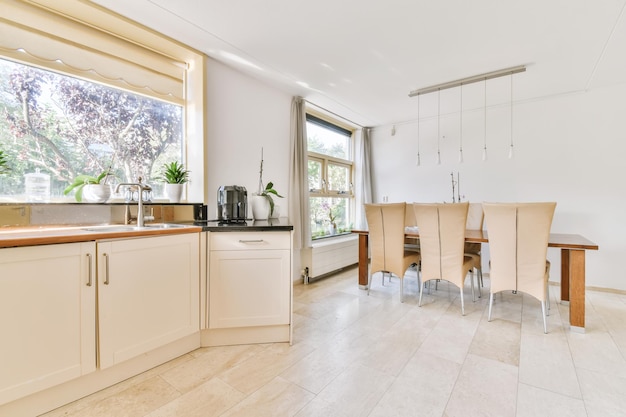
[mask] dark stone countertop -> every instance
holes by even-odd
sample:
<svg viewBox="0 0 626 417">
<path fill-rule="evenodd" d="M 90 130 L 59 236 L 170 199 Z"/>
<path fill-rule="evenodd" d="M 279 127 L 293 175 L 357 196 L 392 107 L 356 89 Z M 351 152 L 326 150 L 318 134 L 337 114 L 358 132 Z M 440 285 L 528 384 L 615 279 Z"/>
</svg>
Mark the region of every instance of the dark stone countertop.
<svg viewBox="0 0 626 417">
<path fill-rule="evenodd" d="M 293 230 L 293 225 L 289 222 L 287 218 L 277 218 L 279 219 L 257 220 L 248 220 L 244 222 L 232 223 L 221 223 L 217 221 L 195 222 L 183 223 L 202 227 L 202 231 L 219 232 L 231 232 L 254 231 L 272 232 L 273 231 L 289 231 Z"/>
</svg>

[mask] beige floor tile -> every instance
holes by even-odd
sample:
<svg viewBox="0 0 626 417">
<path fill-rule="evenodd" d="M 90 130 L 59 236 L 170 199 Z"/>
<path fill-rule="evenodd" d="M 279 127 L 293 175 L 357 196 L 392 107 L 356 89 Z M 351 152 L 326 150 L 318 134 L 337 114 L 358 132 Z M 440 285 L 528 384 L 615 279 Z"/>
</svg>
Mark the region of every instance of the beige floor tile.
<svg viewBox="0 0 626 417">
<path fill-rule="evenodd" d="M 308 403 L 313 399 L 315 395 L 282 378 L 277 377 L 225 413 L 220 417 L 258 417 L 293 416 Z"/>
<path fill-rule="evenodd" d="M 268 347 L 265 345 L 240 345 L 236 346 L 231 346 L 204 348 L 195 352 L 192 359 L 182 364 L 177 367 L 162 373 L 161 377 L 178 390 L 179 392 L 184 393 L 196 387 L 219 373 L 229 369 L 247 360 Z"/>
<path fill-rule="evenodd" d="M 457 363 L 426 354 L 419 353 L 414 355 L 383 397 L 368 417 L 399 417 L 403 416 L 438 417 L 442 415 L 462 366 Z"/>
<path fill-rule="evenodd" d="M 613 338 L 609 333 L 599 332 L 589 332 L 584 334 L 570 333 L 567 334 L 570 348 L 576 368 L 583 368 L 589 370 L 620 376 L 626 376 L 626 360 L 615 343 Z"/>
<path fill-rule="evenodd" d="M 245 394 L 241 393 L 219 379 L 214 378 L 198 386 L 192 390 L 146 415 L 145 417 L 211 417 L 220 415 L 245 399 Z"/>
<path fill-rule="evenodd" d="M 269 346 L 253 357 L 229 369 L 217 374 L 220 379 L 242 392 L 249 394 L 255 391 L 273 379 L 295 363 L 313 351 L 313 348 L 303 343 L 297 344 L 290 346 L 286 343 L 278 343 Z"/>
<path fill-rule="evenodd" d="M 108 417 L 112 416 L 121 417 L 133 417 L 142 416 L 172 401 L 180 396 L 179 392 L 161 378 L 157 376 L 133 385 L 122 391 L 101 400 L 89 406 L 75 412 L 64 414 L 70 417 Z"/>
<path fill-rule="evenodd" d="M 541 388 L 575 398 L 581 398 L 580 388 L 566 336 L 561 333 L 556 332 L 545 334 L 539 334 L 522 332 L 520 348 L 519 381 L 535 387 Z"/>
<path fill-rule="evenodd" d="M 371 368 L 356 364 L 346 369 L 336 378 L 295 416 L 300 417 L 353 417 L 368 416 L 371 411 L 391 384 L 394 378 L 390 375 L 385 374 Z"/>
<path fill-rule="evenodd" d="M 514 417 L 518 383 L 518 368 L 504 363 L 469 354 L 463 366 L 446 408 L 445 412 L 447 416 L 452 417 L 482 416 L 489 417 Z"/>
<path fill-rule="evenodd" d="M 626 413 L 626 375 L 621 377 L 606 374 L 582 369 L 578 369 L 578 374 L 587 412 L 589 417 L 623 417 Z"/>
<path fill-rule="evenodd" d="M 472 341 L 482 313 L 477 311 L 462 316 L 455 305 L 451 304 L 446 312 L 435 325 L 422 344 L 419 350 L 423 353 L 430 354 L 444 359 L 453 361 L 462 364 L 464 361 Z"/>
<path fill-rule="evenodd" d="M 375 339 L 361 334 L 354 331 L 347 330 L 337 335 L 332 341 L 325 345 L 318 348 L 283 372 L 280 376 L 314 393 L 318 393 L 358 358 L 363 351 L 369 346 L 375 343 Z"/>
<path fill-rule="evenodd" d="M 517 412 L 516 417 L 546 417 L 550 416 L 567 417 L 587 417 L 587 414 L 584 403 L 581 399 L 577 399 L 569 397 L 539 388 L 524 384 L 519 384 L 517 403 Z"/>
<path fill-rule="evenodd" d="M 486 312 L 479 324 L 469 349 L 469 353 L 489 359 L 495 360 L 515 366 L 519 366 L 521 332 L 519 323 L 515 323 L 507 320 L 494 320 L 491 322 L 487 322 L 487 314 Z"/>
</svg>

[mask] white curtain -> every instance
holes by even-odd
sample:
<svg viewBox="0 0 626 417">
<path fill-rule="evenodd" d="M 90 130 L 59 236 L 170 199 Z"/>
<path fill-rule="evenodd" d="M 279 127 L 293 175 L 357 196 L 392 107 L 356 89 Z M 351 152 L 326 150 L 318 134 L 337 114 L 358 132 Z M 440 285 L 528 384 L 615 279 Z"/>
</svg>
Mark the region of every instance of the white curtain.
<svg viewBox="0 0 626 417">
<path fill-rule="evenodd" d="M 370 146 L 371 128 L 364 127 L 356 138 L 356 144 L 355 167 L 356 172 L 355 179 L 355 196 L 356 208 L 355 229 L 366 229 L 367 225 L 365 215 L 364 204 L 372 203 L 371 167 Z"/>
<path fill-rule="evenodd" d="M 289 216 L 294 228 L 294 249 L 298 250 L 311 247 L 311 237 L 309 215 L 308 174 L 307 151 L 306 115 L 305 100 L 300 97 L 294 97 L 292 101 L 291 114 L 290 143 L 290 157 Z"/>
</svg>

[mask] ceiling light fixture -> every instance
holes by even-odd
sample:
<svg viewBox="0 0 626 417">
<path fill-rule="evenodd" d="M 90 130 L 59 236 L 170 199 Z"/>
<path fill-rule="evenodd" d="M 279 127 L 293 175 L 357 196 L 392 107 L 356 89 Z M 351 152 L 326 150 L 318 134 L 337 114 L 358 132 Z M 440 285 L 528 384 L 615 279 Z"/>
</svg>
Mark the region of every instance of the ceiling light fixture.
<svg viewBox="0 0 626 417">
<path fill-rule="evenodd" d="M 520 65 L 518 66 L 512 67 L 490 72 L 477 75 L 457 80 L 439 84 L 411 91 L 408 97 L 412 97 L 450 88 L 459 87 L 460 85 L 483 81 L 526 71 L 526 65 Z"/>
</svg>

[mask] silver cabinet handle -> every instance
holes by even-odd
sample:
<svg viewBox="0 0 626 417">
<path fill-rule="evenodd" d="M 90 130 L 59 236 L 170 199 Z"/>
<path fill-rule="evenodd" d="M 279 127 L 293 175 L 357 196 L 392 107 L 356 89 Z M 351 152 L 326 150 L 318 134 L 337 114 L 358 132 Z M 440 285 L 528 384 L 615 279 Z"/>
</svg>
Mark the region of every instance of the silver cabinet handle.
<svg viewBox="0 0 626 417">
<path fill-rule="evenodd" d="M 250 240 L 239 240 L 240 243 L 261 243 L 265 241 L 262 239 L 252 239 Z"/>
<path fill-rule="evenodd" d="M 109 285 L 109 257 L 107 253 L 103 253 L 103 256 L 105 260 L 105 276 L 104 283 L 105 285 Z"/>
<path fill-rule="evenodd" d="M 89 269 L 87 286 L 92 286 L 92 257 L 90 253 L 87 253 L 86 255 L 88 259 L 88 263 Z"/>
</svg>

